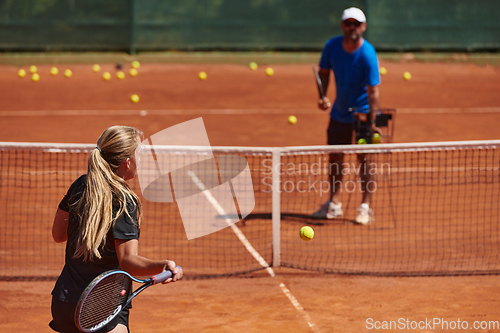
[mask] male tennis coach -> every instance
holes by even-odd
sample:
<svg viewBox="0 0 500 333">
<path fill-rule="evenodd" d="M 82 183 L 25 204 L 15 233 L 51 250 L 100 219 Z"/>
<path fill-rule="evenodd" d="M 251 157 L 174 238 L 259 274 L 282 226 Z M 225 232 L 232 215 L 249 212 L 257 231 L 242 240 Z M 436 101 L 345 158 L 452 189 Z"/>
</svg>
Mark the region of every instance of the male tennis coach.
<svg viewBox="0 0 500 333">
<path fill-rule="evenodd" d="M 378 59 L 374 47 L 362 37 L 367 28 L 366 17 L 360 9 L 352 7 L 343 11 L 340 25 L 344 35 L 330 38 L 324 47 L 319 64 L 319 74 L 325 93 L 329 83 L 330 69 L 334 73 L 336 88 L 336 98 L 330 113 L 330 121 L 327 133 L 329 145 L 351 144 L 352 140 L 355 121 L 353 109 L 368 115 L 363 118 L 371 124 L 371 133 L 380 132 L 375 126 L 375 118 L 379 108 L 379 89 L 380 79 Z M 331 197 L 313 216 L 319 218 L 333 219 L 343 215 L 342 206 L 340 196 L 343 172 L 343 154 L 332 154 L 330 156 L 330 178 Z M 367 160 L 367 155 L 361 154 L 357 156 L 360 163 L 361 190 L 363 194 L 362 201 L 355 222 L 366 225 L 371 223 L 372 217 L 372 211 L 370 207 L 371 194 L 369 164 Z M 321 110 L 327 110 L 331 105 L 329 99 L 326 97 L 319 100 L 318 105 Z"/>
</svg>

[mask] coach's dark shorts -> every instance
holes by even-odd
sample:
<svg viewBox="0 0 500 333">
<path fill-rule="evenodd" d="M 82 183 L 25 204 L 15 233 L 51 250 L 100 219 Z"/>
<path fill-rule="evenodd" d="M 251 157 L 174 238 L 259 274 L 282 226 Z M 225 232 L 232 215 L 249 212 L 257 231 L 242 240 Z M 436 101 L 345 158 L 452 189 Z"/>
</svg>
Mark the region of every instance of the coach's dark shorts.
<svg viewBox="0 0 500 333">
<path fill-rule="evenodd" d="M 80 333 L 74 321 L 74 315 L 77 303 L 73 302 L 67 302 L 61 301 L 54 297 L 52 299 L 52 304 L 51 308 L 53 320 L 48 324 L 55 332 Z M 119 324 L 124 324 L 127 328 L 128 332 L 130 332 L 129 327 L 129 306 L 120 312 L 120 314 L 98 332 L 108 332 L 113 329 Z"/>
<path fill-rule="evenodd" d="M 338 122 L 330 118 L 329 126 L 327 132 L 327 143 L 330 145 L 345 145 L 352 144 L 353 129 L 353 125 L 350 123 L 347 124 Z"/>
</svg>

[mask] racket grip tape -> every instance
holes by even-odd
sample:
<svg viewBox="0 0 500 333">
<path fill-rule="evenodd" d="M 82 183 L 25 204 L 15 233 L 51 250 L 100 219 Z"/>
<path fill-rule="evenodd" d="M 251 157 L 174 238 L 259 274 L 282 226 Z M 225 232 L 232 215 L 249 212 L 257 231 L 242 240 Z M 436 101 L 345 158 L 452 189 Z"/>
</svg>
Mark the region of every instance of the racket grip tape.
<svg viewBox="0 0 500 333">
<path fill-rule="evenodd" d="M 154 281 L 153 283 L 154 285 L 160 283 L 161 283 L 172 277 L 173 273 L 169 270 L 167 270 L 163 272 L 152 277 L 150 278 Z M 176 266 L 176 268 L 181 269 L 183 269 L 179 266 Z"/>
</svg>

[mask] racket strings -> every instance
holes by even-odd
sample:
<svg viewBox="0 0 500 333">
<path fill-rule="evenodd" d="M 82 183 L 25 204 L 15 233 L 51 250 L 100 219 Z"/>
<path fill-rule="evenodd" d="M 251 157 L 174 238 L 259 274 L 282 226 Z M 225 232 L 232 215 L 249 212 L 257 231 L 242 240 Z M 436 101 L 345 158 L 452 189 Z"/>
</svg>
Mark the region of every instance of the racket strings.
<svg viewBox="0 0 500 333">
<path fill-rule="evenodd" d="M 80 324 L 82 328 L 90 330 L 101 323 L 107 324 L 117 313 L 118 306 L 126 304 L 132 286 L 132 282 L 129 277 L 123 274 L 112 274 L 100 280 L 88 294 L 82 306 L 80 314 Z"/>
</svg>

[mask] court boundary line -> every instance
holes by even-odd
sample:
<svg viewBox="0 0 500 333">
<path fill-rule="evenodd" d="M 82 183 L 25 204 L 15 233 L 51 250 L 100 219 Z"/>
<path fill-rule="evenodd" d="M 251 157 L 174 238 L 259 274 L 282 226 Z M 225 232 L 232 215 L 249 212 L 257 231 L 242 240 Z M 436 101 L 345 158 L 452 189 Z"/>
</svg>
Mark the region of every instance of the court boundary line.
<svg viewBox="0 0 500 333">
<path fill-rule="evenodd" d="M 267 114 L 278 115 L 301 114 L 316 114 L 327 115 L 329 112 L 322 112 L 315 108 L 310 108 L 294 109 L 290 108 L 280 109 L 239 109 L 229 108 L 227 109 L 190 109 L 152 110 L 137 109 L 133 110 L 21 110 L 17 111 L 11 110 L 0 111 L 0 117 L 24 117 L 47 116 L 124 116 L 150 116 L 173 115 L 244 115 Z M 397 108 L 397 114 L 466 114 L 489 113 L 500 113 L 500 107 L 452 107 L 450 108 Z"/>
<path fill-rule="evenodd" d="M 277 278 L 274 271 L 256 249 L 252 246 L 250 242 L 243 233 L 230 218 L 225 218 L 224 220 L 242 243 L 247 250 L 262 267 L 266 269 L 271 278 Z M 279 281 L 279 287 L 295 308 L 302 316 L 307 323 L 310 329 L 314 332 L 320 332 L 316 325 L 300 303 L 283 282 Z M 189 169 L 188 174 L 196 185 L 202 192 L 206 198 L 216 210 L 219 215 L 224 216 L 228 216 L 224 209 L 196 175 L 196 174 Z"/>
</svg>

